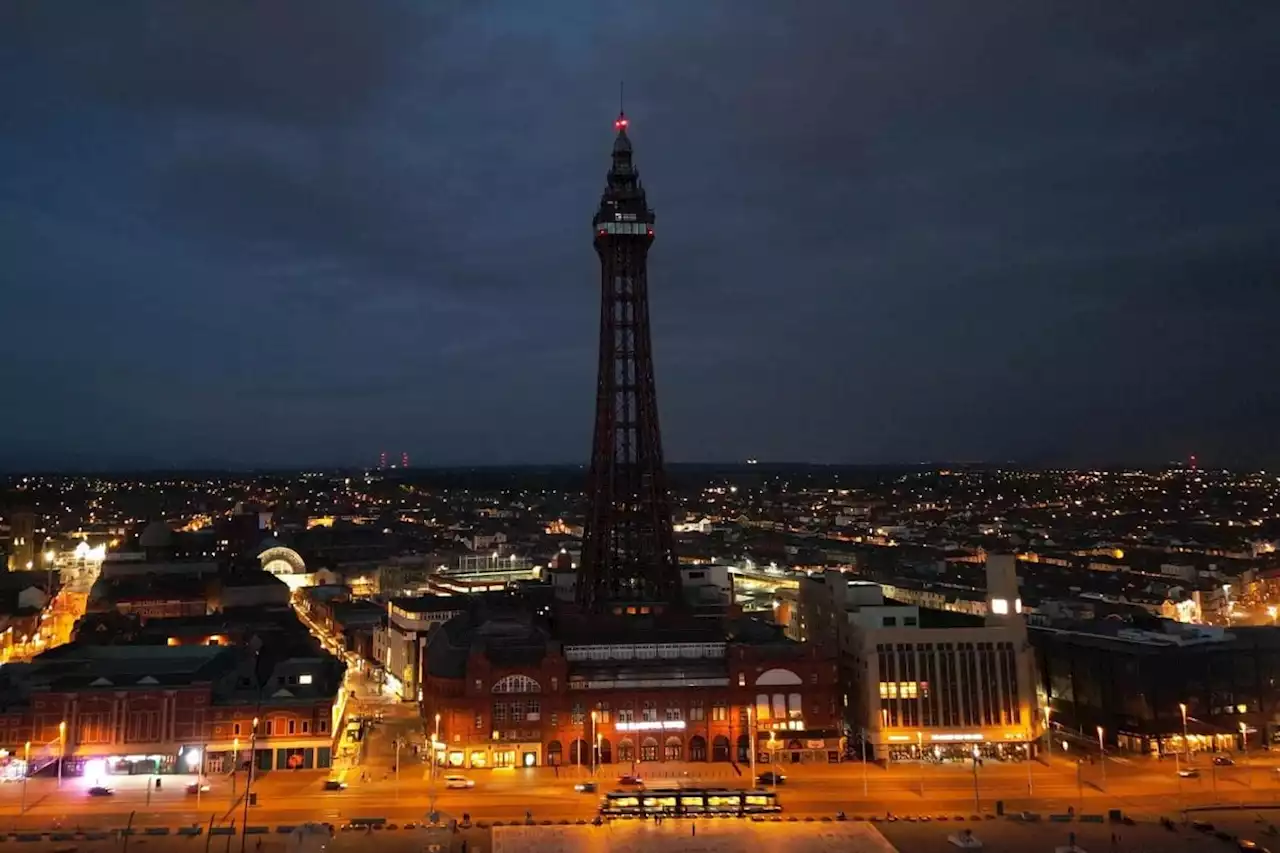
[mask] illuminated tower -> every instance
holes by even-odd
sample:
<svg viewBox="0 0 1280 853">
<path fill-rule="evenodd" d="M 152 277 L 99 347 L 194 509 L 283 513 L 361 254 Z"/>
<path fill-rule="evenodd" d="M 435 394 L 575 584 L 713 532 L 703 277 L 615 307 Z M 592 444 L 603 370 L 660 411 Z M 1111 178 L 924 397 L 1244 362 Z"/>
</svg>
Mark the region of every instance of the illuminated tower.
<svg viewBox="0 0 1280 853">
<path fill-rule="evenodd" d="M 594 221 L 594 246 L 601 263 L 601 302 L 596 411 L 592 454 L 587 487 L 588 509 L 576 594 L 580 606 L 596 612 L 655 612 L 679 603 L 681 586 L 662 453 L 652 356 L 647 287 L 647 253 L 654 238 L 654 216 L 633 163 L 626 116 L 621 114 L 615 123 L 612 163 Z"/>
</svg>

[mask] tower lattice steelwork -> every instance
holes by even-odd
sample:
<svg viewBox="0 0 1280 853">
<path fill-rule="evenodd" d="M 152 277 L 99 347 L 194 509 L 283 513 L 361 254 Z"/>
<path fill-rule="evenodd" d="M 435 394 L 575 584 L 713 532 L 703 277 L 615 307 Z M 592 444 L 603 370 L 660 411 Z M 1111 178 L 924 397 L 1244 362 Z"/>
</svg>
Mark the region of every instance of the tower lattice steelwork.
<svg viewBox="0 0 1280 853">
<path fill-rule="evenodd" d="M 594 245 L 601 264 L 601 303 L 598 384 L 592 456 L 587 490 L 589 503 L 577 589 L 578 602 L 588 610 L 612 612 L 646 612 L 679 603 L 681 587 L 662 452 L 651 345 L 647 283 L 647 253 L 654 238 L 654 218 L 634 164 L 625 114 L 617 119 L 611 166 L 594 224 Z"/>
</svg>

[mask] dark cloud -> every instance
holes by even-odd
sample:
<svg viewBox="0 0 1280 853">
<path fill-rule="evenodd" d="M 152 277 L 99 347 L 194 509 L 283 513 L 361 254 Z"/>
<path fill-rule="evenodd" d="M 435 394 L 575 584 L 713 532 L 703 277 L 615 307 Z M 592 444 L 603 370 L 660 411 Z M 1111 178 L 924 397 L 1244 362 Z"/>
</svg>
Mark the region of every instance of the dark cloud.
<svg viewBox="0 0 1280 853">
<path fill-rule="evenodd" d="M 24 318 L 0 336 L 0 381 L 31 413 L 0 427 L 0 461 L 42 465 L 73 458 L 317 462 L 367 461 L 382 446 L 403 447 L 423 461 L 580 461 L 588 449 L 598 280 L 587 227 L 603 181 L 618 80 L 625 77 L 639 164 L 659 216 L 651 279 L 663 423 L 671 457 L 878 461 L 928 458 L 1155 459 L 1194 452 L 1240 463 L 1268 462 L 1277 413 L 1255 405 L 1280 352 L 1266 321 L 1279 308 L 1279 121 L 1271 93 L 1280 74 L 1280 7 L 1167 0 L 1131 3 L 769 2 L 285 2 L 0 2 L 0 278 L 7 314 Z"/>
</svg>

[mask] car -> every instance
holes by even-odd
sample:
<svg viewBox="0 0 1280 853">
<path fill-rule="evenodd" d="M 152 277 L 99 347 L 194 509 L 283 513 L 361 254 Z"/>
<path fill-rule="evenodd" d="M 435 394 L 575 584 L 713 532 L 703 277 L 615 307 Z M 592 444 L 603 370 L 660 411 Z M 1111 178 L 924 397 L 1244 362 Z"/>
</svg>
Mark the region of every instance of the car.
<svg viewBox="0 0 1280 853">
<path fill-rule="evenodd" d="M 643 781 L 640 776 L 633 774 L 624 774 L 619 777 L 618 784 L 626 786 L 639 786 L 643 785 Z"/>
<path fill-rule="evenodd" d="M 347 784 L 343 781 L 336 779 L 326 779 L 322 788 L 326 791 L 341 791 L 347 789 Z"/>
<path fill-rule="evenodd" d="M 192 795 L 209 792 L 210 788 L 210 785 L 206 783 L 192 783 L 186 787 L 187 794 Z"/>
<path fill-rule="evenodd" d="M 92 797 L 101 797 L 112 796 L 114 792 L 111 788 L 103 786 L 95 786 L 88 789 L 88 795 Z"/>
<path fill-rule="evenodd" d="M 1197 769 L 1184 769 L 1179 771 L 1178 770 L 1178 775 L 1183 778 L 1200 778 L 1200 771 Z"/>
<path fill-rule="evenodd" d="M 1234 766 L 1235 762 L 1230 756 L 1222 755 L 1214 756 L 1213 762 L 1215 765 L 1222 766 Z"/>
<path fill-rule="evenodd" d="M 779 772 L 771 771 L 767 771 L 759 774 L 756 781 L 760 785 L 780 785 L 785 783 L 786 776 Z"/>
<path fill-rule="evenodd" d="M 580 782 L 574 785 L 574 791 L 581 793 L 595 793 L 597 790 L 597 784 L 591 780 L 587 782 Z"/>
<path fill-rule="evenodd" d="M 444 780 L 446 789 L 466 789 L 473 788 L 475 784 L 474 780 L 468 779 L 467 777 L 459 775 L 445 775 Z"/>
<path fill-rule="evenodd" d="M 1246 839 L 1240 839 L 1236 842 L 1239 853 L 1269 853 L 1268 849 L 1263 847 L 1256 842 Z"/>
</svg>

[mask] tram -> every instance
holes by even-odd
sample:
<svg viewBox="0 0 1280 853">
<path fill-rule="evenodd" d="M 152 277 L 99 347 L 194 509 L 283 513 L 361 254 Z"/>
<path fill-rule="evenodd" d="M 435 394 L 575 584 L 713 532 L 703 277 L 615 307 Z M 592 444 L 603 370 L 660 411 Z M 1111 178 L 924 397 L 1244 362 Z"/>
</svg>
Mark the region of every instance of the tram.
<svg viewBox="0 0 1280 853">
<path fill-rule="evenodd" d="M 659 788 L 628 791 L 616 791 L 606 794 L 601 803 L 600 814 L 607 817 L 692 816 L 708 815 L 741 816 L 781 812 L 781 808 L 774 791 L 718 788 Z"/>
</svg>

